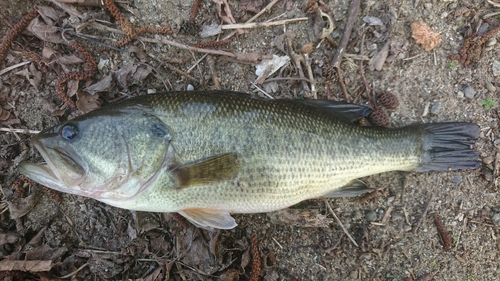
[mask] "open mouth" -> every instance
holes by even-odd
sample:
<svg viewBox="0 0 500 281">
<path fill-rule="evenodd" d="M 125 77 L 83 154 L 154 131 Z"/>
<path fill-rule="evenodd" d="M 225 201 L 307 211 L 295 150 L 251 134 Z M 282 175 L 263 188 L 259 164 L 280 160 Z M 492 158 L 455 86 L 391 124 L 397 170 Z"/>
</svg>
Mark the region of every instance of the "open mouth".
<svg viewBox="0 0 500 281">
<path fill-rule="evenodd" d="M 35 147 L 40 153 L 46 162 L 46 164 L 40 164 L 25 162 L 21 163 L 19 167 L 20 173 L 37 182 L 45 186 L 59 191 L 77 194 L 81 193 L 77 188 L 85 179 L 85 173 L 82 167 L 65 152 L 60 149 L 56 149 L 47 147 L 35 137 L 32 142 Z M 55 165 L 57 161 L 59 168 Z"/>
</svg>

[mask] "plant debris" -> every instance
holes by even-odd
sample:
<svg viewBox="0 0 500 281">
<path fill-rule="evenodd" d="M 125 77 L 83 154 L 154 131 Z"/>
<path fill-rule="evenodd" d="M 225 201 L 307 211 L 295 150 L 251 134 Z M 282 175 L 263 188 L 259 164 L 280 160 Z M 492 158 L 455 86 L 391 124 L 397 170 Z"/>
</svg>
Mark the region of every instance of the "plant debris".
<svg viewBox="0 0 500 281">
<path fill-rule="evenodd" d="M 449 56 L 448 59 L 451 60 L 459 61 L 462 65 L 467 66 L 474 62 L 478 62 L 480 60 L 484 47 L 485 43 L 491 38 L 497 35 L 500 31 L 500 25 L 485 34 L 474 34 L 467 38 L 459 52 L 459 53 Z"/>
<path fill-rule="evenodd" d="M 441 43 L 441 39 L 440 35 L 432 30 L 423 20 L 418 20 L 411 23 L 412 38 L 414 38 L 418 44 L 422 45 L 425 51 L 429 51 L 433 49 Z"/>
</svg>

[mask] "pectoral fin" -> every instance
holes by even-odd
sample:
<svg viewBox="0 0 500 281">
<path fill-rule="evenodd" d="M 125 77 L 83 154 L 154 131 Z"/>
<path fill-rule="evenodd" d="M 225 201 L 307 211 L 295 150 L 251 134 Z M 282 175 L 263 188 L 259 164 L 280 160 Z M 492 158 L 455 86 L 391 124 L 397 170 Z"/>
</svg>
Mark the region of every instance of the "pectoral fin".
<svg viewBox="0 0 500 281">
<path fill-rule="evenodd" d="M 199 208 L 197 209 L 188 209 L 177 212 L 183 216 L 192 223 L 198 227 L 210 230 L 214 228 L 221 229 L 232 229 L 238 225 L 228 211 L 216 209 L 205 209 Z"/>
<path fill-rule="evenodd" d="M 184 164 L 175 168 L 171 171 L 177 181 L 176 187 L 181 188 L 185 188 L 194 185 L 217 182 L 232 179 L 238 174 L 240 167 L 240 162 L 238 159 L 238 154 L 232 153 L 218 155 L 198 160 Z"/>
<path fill-rule="evenodd" d="M 326 197 L 330 198 L 347 197 L 354 197 L 359 196 L 367 192 L 372 190 L 372 188 L 370 188 L 363 182 L 359 180 L 356 179 L 351 181 L 347 184 L 323 196 Z"/>
</svg>

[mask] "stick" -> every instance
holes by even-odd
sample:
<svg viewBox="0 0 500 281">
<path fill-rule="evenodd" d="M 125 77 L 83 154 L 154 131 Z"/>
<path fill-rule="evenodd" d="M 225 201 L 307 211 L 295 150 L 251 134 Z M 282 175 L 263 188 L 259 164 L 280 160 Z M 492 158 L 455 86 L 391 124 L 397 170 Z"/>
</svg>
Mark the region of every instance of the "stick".
<svg viewBox="0 0 500 281">
<path fill-rule="evenodd" d="M 432 193 L 430 198 L 427 202 L 424 208 L 424 210 L 422 216 L 420 217 L 412 231 L 415 234 L 420 226 L 425 217 L 427 213 L 431 202 L 435 197 L 435 193 Z"/>
<path fill-rule="evenodd" d="M 5 132 L 17 133 L 26 134 L 37 134 L 41 132 L 41 131 L 25 129 L 20 129 L 4 128 L 0 128 L 0 131 Z"/>
<path fill-rule="evenodd" d="M 309 20 L 308 19 L 307 17 L 300 17 L 302 18 L 289 19 L 271 22 L 252 23 L 248 23 L 230 24 L 222 25 L 220 26 L 222 30 L 224 30 L 252 28 L 267 27 L 271 26 L 282 25 L 294 22 Z"/>
<path fill-rule="evenodd" d="M 254 16 L 247 21 L 247 23 L 251 23 L 252 22 L 262 15 L 264 13 L 271 10 L 271 9 L 276 3 L 280 1 L 281 0 L 272 0 L 267 6 Z M 222 39 L 222 40 L 226 40 L 232 37 L 237 34 L 237 31 L 233 31 L 232 33 Z"/>
<path fill-rule="evenodd" d="M 0 76 L 14 69 L 25 65 L 31 63 L 31 61 L 24 61 L 26 62 L 22 62 L 11 66 L 4 69 L 0 71 Z"/>
<path fill-rule="evenodd" d="M 329 202 L 326 199 L 325 201 L 326 205 L 330 212 L 333 216 L 344 232 L 355 246 L 358 247 L 360 246 L 356 243 L 356 242 L 348 232 L 345 228 L 340 220 L 336 215 L 331 207 Z"/>
<path fill-rule="evenodd" d="M 206 49 L 189 46 L 169 40 L 162 36 L 161 39 L 156 39 L 143 37 L 139 37 L 136 39 L 146 42 L 160 44 L 164 44 L 174 46 L 186 50 L 203 53 L 215 55 L 227 56 L 233 58 L 239 59 L 247 57 L 248 54 L 230 52 L 219 50 L 210 49 Z M 259 56 L 260 57 L 253 58 L 248 56 L 251 59 L 255 59 L 257 60 L 265 58 L 265 56 Z"/>
<path fill-rule="evenodd" d="M 353 27 L 357 17 L 357 15 L 360 5 L 361 0 L 352 0 L 349 10 L 347 19 L 346 24 L 342 38 L 336 51 L 331 62 L 331 65 L 336 68 L 339 68 L 341 63 L 343 54 L 350 38 Z"/>
</svg>

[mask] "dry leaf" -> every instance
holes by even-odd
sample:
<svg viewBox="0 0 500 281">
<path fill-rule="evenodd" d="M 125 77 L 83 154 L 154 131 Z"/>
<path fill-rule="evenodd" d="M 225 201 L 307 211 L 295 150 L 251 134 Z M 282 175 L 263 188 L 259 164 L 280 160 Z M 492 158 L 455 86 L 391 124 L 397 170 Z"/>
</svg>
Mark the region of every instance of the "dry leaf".
<svg viewBox="0 0 500 281">
<path fill-rule="evenodd" d="M 382 70 L 383 65 L 385 62 L 388 56 L 390 43 L 390 40 L 388 40 L 381 50 L 370 59 L 369 64 L 369 68 L 372 72 L 375 69 L 379 71 Z"/>
<path fill-rule="evenodd" d="M 50 26 L 56 25 L 55 24 L 55 22 L 59 21 L 59 16 L 57 12 L 51 7 L 47 6 L 37 6 L 37 10 L 38 12 L 45 22 L 46 23 Z"/>
<path fill-rule="evenodd" d="M 20 260 L 9 260 L 5 259 L 0 261 L 0 271 L 11 271 L 15 270 L 27 272 L 41 272 L 50 271 L 53 265 L 52 261 L 48 260 L 36 260 L 32 261 Z"/>
<path fill-rule="evenodd" d="M 263 1 L 261 0 L 241 0 L 239 4 L 239 7 L 240 11 L 246 11 L 254 13 L 258 13 L 260 11 L 263 4 Z"/>
<path fill-rule="evenodd" d="M 48 25 L 42 21 L 38 18 L 33 19 L 27 29 L 37 37 L 42 40 L 45 41 L 57 44 L 65 43 L 65 41 L 63 40 L 57 27 L 50 25 Z"/>
<path fill-rule="evenodd" d="M 364 18 L 363 16 L 363 21 L 367 23 L 371 26 L 384 26 L 384 25 L 381 19 L 377 17 L 369 16 L 365 16 Z"/>
<path fill-rule="evenodd" d="M 0 245 L 6 244 L 10 244 L 18 242 L 21 238 L 21 235 L 17 233 L 0 233 Z"/>
<path fill-rule="evenodd" d="M 235 24 L 236 22 L 232 15 L 229 4 L 228 4 L 227 0 L 212 0 L 216 5 L 219 17 L 225 22 L 229 24 Z"/>
<path fill-rule="evenodd" d="M 38 196 L 34 193 L 25 198 L 13 198 L 12 200 L 8 201 L 7 201 L 9 209 L 11 219 L 15 219 L 20 218 L 28 213 L 32 210 L 36 203 L 38 199 Z"/>
<path fill-rule="evenodd" d="M 256 71 L 255 73 L 258 77 L 256 81 L 257 85 L 261 83 L 268 77 L 285 65 L 290 62 L 290 57 L 288 56 L 281 56 L 273 55 L 273 59 L 269 60 L 262 60 L 261 63 L 257 64 L 256 67 Z"/>
<path fill-rule="evenodd" d="M 26 257 L 25 255 L 26 260 L 51 260 L 53 261 L 57 259 L 63 255 L 67 252 L 67 248 L 65 247 L 52 248 L 49 246 L 45 244 L 30 250 L 26 252 Z"/>
<path fill-rule="evenodd" d="M 88 93 L 85 91 L 78 91 L 77 96 L 77 100 L 76 104 L 77 108 L 83 112 L 83 113 L 87 113 L 101 107 L 102 105 L 102 101 L 99 96 L 100 95 L 92 95 Z"/>
<path fill-rule="evenodd" d="M 103 79 L 96 83 L 89 86 L 84 89 L 89 94 L 93 95 L 98 92 L 108 92 L 115 93 L 118 91 L 115 79 L 113 78 L 114 74 L 109 74 L 109 75 L 103 78 Z"/>
<path fill-rule="evenodd" d="M 431 50 L 441 43 L 441 39 L 438 33 L 432 31 L 430 27 L 426 23 L 421 20 L 419 20 L 412 23 L 411 24 L 412 36 L 418 44 L 421 44 L 423 48 L 427 51 Z"/>
</svg>

